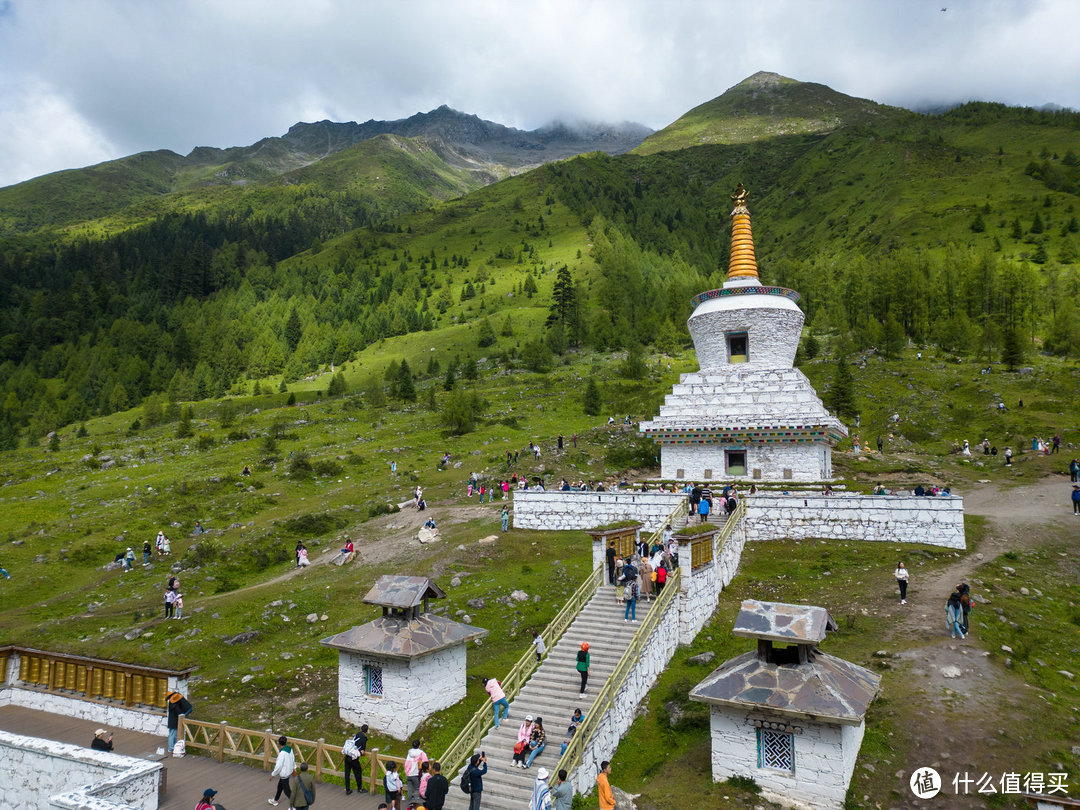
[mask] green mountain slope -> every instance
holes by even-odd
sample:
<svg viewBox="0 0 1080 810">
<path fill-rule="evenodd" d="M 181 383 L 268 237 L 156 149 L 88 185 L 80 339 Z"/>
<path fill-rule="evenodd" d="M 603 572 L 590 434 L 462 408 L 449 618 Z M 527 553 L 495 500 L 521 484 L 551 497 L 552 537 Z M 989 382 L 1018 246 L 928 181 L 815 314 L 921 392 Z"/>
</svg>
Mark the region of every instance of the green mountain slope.
<svg viewBox="0 0 1080 810">
<path fill-rule="evenodd" d="M 915 115 L 907 111 L 844 95 L 820 84 L 799 82 L 774 73 L 758 72 L 716 98 L 689 111 L 671 124 L 648 137 L 634 152 L 642 155 L 712 144 L 735 144 L 789 135 L 831 132 L 842 127 L 879 122 L 883 120 Z"/>
</svg>

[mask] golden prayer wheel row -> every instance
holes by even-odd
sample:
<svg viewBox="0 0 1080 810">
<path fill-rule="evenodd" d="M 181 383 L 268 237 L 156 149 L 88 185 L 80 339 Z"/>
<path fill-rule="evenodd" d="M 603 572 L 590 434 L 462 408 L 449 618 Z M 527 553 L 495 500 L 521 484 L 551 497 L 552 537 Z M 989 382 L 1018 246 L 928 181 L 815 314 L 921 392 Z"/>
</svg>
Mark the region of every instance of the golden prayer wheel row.
<svg viewBox="0 0 1080 810">
<path fill-rule="evenodd" d="M 22 682 L 47 688 L 51 691 L 60 690 L 82 694 L 87 699 L 98 700 L 121 701 L 128 705 L 138 704 L 160 708 L 164 708 L 168 685 L 167 677 L 139 674 L 101 664 L 89 664 L 24 653 L 20 657 L 19 678 Z"/>
</svg>

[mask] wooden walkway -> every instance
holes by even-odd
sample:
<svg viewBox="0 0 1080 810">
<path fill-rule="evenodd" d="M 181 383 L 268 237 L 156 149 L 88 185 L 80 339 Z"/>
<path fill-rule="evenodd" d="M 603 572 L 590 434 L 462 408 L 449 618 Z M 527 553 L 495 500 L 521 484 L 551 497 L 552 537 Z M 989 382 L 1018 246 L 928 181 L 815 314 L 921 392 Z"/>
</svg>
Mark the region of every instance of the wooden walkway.
<svg viewBox="0 0 1080 810">
<path fill-rule="evenodd" d="M 160 798 L 159 810 L 193 810 L 205 789 L 212 788 L 219 792 L 216 800 L 229 810 L 268 807 L 267 799 L 273 796 L 277 781 L 261 770 L 241 764 L 221 763 L 206 757 L 190 754 L 182 758 L 170 757 L 162 760 L 166 770 L 166 790 Z M 99 723 L 12 706 L 0 707 L 0 729 L 14 733 L 89 746 Z M 320 810 L 376 810 L 383 792 L 373 796 L 366 792 L 346 796 L 341 785 L 319 783 L 317 787 L 316 807 Z M 157 759 L 156 750 L 165 746 L 165 738 L 114 728 L 114 752 L 136 757 Z M 288 809 L 283 797 L 280 808 Z M 368 775 L 365 768 L 365 790 Z"/>
</svg>

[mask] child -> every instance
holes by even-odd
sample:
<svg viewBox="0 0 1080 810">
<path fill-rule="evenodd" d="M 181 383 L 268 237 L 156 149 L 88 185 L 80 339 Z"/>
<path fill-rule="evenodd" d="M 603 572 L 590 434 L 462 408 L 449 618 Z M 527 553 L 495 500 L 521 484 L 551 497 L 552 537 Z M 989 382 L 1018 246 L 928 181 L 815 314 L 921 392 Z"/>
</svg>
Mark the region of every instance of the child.
<svg viewBox="0 0 1080 810">
<path fill-rule="evenodd" d="M 177 592 L 174 598 L 174 619 L 182 619 L 183 598 L 181 593 Z"/>
<path fill-rule="evenodd" d="M 298 567 L 306 567 L 310 565 L 310 562 L 308 557 L 308 553 L 306 548 L 301 548 L 298 553 Z"/>
<path fill-rule="evenodd" d="M 542 636 L 532 629 L 531 634 L 533 639 L 533 643 L 536 649 L 536 659 L 539 664 L 546 650 L 546 645 Z"/>
</svg>

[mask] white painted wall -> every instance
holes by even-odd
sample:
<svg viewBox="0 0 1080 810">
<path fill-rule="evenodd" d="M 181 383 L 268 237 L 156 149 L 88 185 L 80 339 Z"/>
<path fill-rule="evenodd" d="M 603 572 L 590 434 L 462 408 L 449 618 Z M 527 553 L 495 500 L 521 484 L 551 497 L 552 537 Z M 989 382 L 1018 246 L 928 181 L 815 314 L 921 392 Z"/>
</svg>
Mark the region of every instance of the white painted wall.
<svg viewBox="0 0 1080 810">
<path fill-rule="evenodd" d="M 713 782 L 719 782 L 735 775 L 752 777 L 762 789 L 762 797 L 785 805 L 808 810 L 841 810 L 852 775 L 865 728 L 863 722 L 856 726 L 843 726 L 791 719 L 782 715 L 726 707 L 710 706 Z M 798 731 L 794 736 L 795 774 L 757 767 L 757 731 L 753 723 L 755 719 L 792 724 Z"/>
<path fill-rule="evenodd" d="M 789 299 L 780 295 L 752 294 L 721 297 L 701 302 L 690 317 L 687 325 L 695 345 L 695 351 L 701 370 L 719 374 L 733 366 L 728 361 L 727 334 L 733 332 L 746 332 L 748 336 L 748 356 L 746 364 L 736 364 L 762 368 L 792 368 L 805 317 L 797 305 Z"/>
<path fill-rule="evenodd" d="M 715 612 L 718 605 L 718 598 L 723 589 L 730 584 L 738 568 L 745 542 L 745 532 L 741 520 L 720 552 L 719 557 L 695 570 L 690 568 L 691 552 L 687 545 L 680 554 L 681 585 L 678 603 L 679 623 L 679 644 L 689 645 Z"/>
<path fill-rule="evenodd" d="M 899 496 L 839 495 L 827 497 L 814 494 L 771 494 L 759 492 L 752 496 L 746 495 L 746 540 L 751 542 L 787 538 L 817 538 L 929 544 L 961 549 L 965 548 L 962 498 Z M 514 527 L 553 530 L 589 529 L 619 520 L 636 520 L 645 524 L 644 532 L 658 528 L 684 495 L 671 493 L 590 493 L 526 491 L 514 494 Z M 602 562 L 594 548 L 594 565 Z"/>
<path fill-rule="evenodd" d="M 561 531 L 565 530 L 590 529 L 616 522 L 632 520 L 643 523 L 643 531 L 651 532 L 660 527 L 684 497 L 681 493 L 571 492 L 528 490 L 513 492 L 513 526 L 517 528 Z"/>
<path fill-rule="evenodd" d="M 960 549 L 965 548 L 962 497 L 877 496 L 857 495 L 773 495 L 760 492 L 744 498 L 747 505 L 747 538 L 750 542 L 785 538 L 802 539 L 809 538 L 838 539 L 928 544 Z"/>
<path fill-rule="evenodd" d="M 157 810 L 162 767 L 160 763 L 59 742 L 0 731 L 0 808 L 59 808 L 63 810 Z"/>
<path fill-rule="evenodd" d="M 407 740 L 414 730 L 432 714 L 455 704 L 466 696 L 466 648 L 464 644 L 459 645 L 408 661 L 378 660 L 339 650 L 338 697 L 340 716 L 355 726 L 365 723 L 400 740 Z M 382 666 L 383 696 L 377 697 L 364 694 L 363 667 L 366 662 Z"/>
<path fill-rule="evenodd" d="M 746 482 L 769 481 L 817 482 L 831 479 L 831 448 L 822 444 L 756 444 L 750 443 L 742 445 L 694 444 L 679 445 L 661 444 L 661 479 L 720 483 L 735 481 Z M 726 472 L 725 450 L 746 450 L 746 475 L 734 476 Z M 785 470 L 791 470 L 791 478 L 785 478 Z M 760 476 L 755 479 L 754 469 L 760 470 Z M 706 479 L 706 471 L 712 472 Z"/>
<path fill-rule="evenodd" d="M 15 687 L 0 688 L 0 706 L 11 705 L 87 720 L 107 726 L 167 737 L 167 717 L 164 711 L 158 712 L 125 707 L 120 705 L 93 702 L 28 688 Z"/>
</svg>

